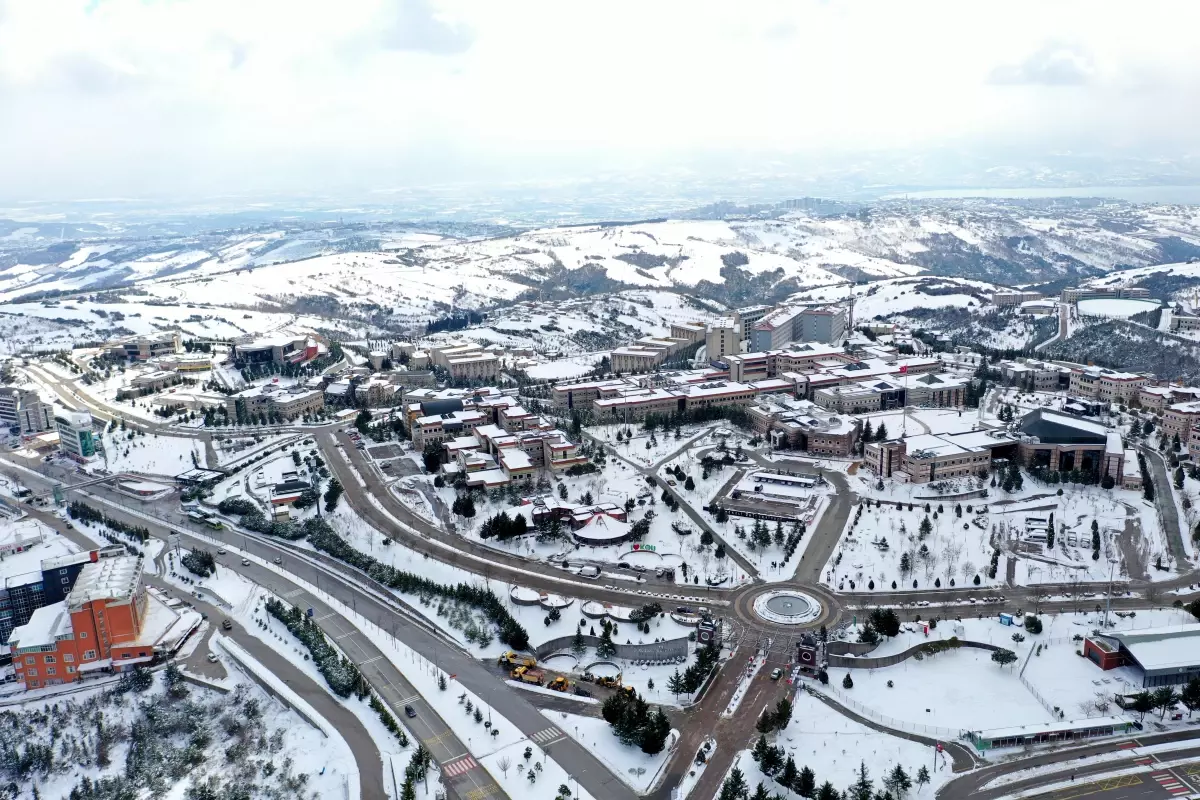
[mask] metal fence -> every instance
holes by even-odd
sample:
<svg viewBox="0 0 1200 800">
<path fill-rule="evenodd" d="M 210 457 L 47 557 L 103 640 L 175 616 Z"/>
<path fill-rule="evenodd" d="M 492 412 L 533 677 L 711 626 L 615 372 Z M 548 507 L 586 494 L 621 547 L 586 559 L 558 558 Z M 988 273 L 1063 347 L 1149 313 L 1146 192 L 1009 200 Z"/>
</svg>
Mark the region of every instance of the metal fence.
<svg viewBox="0 0 1200 800">
<path fill-rule="evenodd" d="M 915 734 L 923 734 L 938 738 L 950 740 L 959 738 L 964 734 L 962 730 L 909 722 L 884 715 L 850 698 L 831 684 L 827 685 L 806 683 L 805 687 L 811 692 L 823 694 L 859 715 L 884 727 Z"/>
</svg>

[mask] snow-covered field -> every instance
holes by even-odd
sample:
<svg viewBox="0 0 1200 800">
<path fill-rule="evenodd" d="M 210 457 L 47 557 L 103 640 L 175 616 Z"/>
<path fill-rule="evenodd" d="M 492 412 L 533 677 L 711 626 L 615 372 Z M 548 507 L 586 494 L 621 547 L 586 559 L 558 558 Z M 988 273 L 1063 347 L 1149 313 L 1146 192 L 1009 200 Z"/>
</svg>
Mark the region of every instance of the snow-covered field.
<svg viewBox="0 0 1200 800">
<path fill-rule="evenodd" d="M 868 657 L 895 655 L 921 642 L 957 638 L 999 646 L 1013 651 L 1019 658 L 1012 667 L 998 667 L 987 650 L 964 648 L 907 660 L 891 667 L 871 669 L 831 668 L 828 690 L 851 707 L 888 726 L 911 731 L 953 735 L 962 730 L 979 730 L 1051 721 L 1051 708 L 1059 707 L 1067 720 L 1100 715 L 1094 706 L 1097 691 L 1107 696 L 1132 690 L 1125 682 L 1133 679 L 1128 669 L 1104 672 L 1076 653 L 1082 645 L 1073 638 L 1088 636 L 1103 623 L 1103 614 L 1092 608 L 1080 614 L 1068 613 L 1041 616 L 1043 632 L 1031 635 L 1021 627 L 1001 624 L 997 607 L 981 607 L 980 618 L 943 619 L 926 634 L 923 623 L 905 623 L 898 637 L 884 640 Z M 1190 614 L 1171 608 L 1110 615 L 1111 630 L 1131 630 L 1194 623 Z M 841 683 L 849 672 L 854 688 L 844 689 Z M 929 615 L 918 613 L 927 623 Z M 1107 713 L 1120 713 L 1114 706 Z"/>
<path fill-rule="evenodd" d="M 103 452 L 97 459 L 110 472 L 132 472 L 171 477 L 193 469 L 194 465 L 205 466 L 205 455 L 203 443 L 199 439 L 138 432 L 113 428 L 98 437 L 103 443 Z"/>
<path fill-rule="evenodd" d="M 794 694 L 793 716 L 787 727 L 775 736 L 774 742 L 794 758 L 798 770 L 807 767 L 813 770 L 817 787 L 828 781 L 840 792 L 849 787 L 856 777 L 861 764 L 866 764 L 869 778 L 881 789 L 883 776 L 899 764 L 914 782 L 912 796 L 930 796 L 952 776 L 948 759 L 943 756 L 936 758 L 932 748 L 906 739 L 885 734 L 860 724 L 831 709 L 804 690 Z M 772 792 L 785 796 L 793 796 L 761 772 L 748 749 L 738 753 L 737 767 L 742 771 L 752 792 L 760 781 Z M 915 779 L 922 765 L 929 770 L 930 784 L 918 789 Z"/>
<path fill-rule="evenodd" d="M 541 713 L 587 749 L 633 790 L 640 794 L 648 792 L 656 781 L 671 755 L 673 742 L 678 738 L 676 731 L 668 738 L 667 747 L 655 756 L 646 755 L 636 746 L 624 746 L 614 734 L 610 724 L 599 718 L 543 709 Z"/>
<path fill-rule="evenodd" d="M 1092 299 L 1078 301 L 1077 305 L 1079 315 L 1087 317 L 1124 318 L 1140 313 L 1153 310 L 1160 305 L 1158 301 L 1110 298 Z"/>
<path fill-rule="evenodd" d="M 245 678 L 230 695 L 182 683 L 173 695 L 166 688 L 164 672 L 155 672 L 152 687 L 143 692 L 84 692 L 56 702 L 37 701 L 6 709 L 8 721 L 2 737 L 7 750 L 31 752 L 33 744 L 47 745 L 48 768 L 5 775 L 23 792 L 37 790 L 41 797 L 66 797 L 84 779 L 122 785 L 130 791 L 180 799 L 191 786 L 212 781 L 218 795 L 235 787 L 244 790 L 253 785 L 260 791 L 278 791 L 295 798 L 340 798 L 356 780 L 354 760 L 345 742 L 335 734 L 330 738 Z M 200 757 L 184 770 L 167 769 L 167 759 L 191 746 L 198 748 Z M 94 751 L 94 735 L 100 725 L 109 733 L 101 767 Z M 197 726 L 208 734 L 197 738 Z"/>
<path fill-rule="evenodd" d="M 1010 558 L 1015 562 L 1013 577 L 1018 585 L 1108 581 L 1111 562 L 1116 562 L 1113 578 L 1126 580 L 1169 551 L 1152 507 L 1142 499 L 1140 492 L 1069 484 L 1056 486 L 1040 485 L 1027 476 L 1020 490 L 1009 493 L 973 478 L 956 479 L 947 488 L 948 499 L 937 499 L 933 486 L 885 481 L 881 490 L 872 474 L 863 473 L 859 480 L 866 501 L 851 519 L 827 567 L 825 581 L 840 591 L 893 588 L 939 588 L 1004 585 Z M 1026 520 L 1047 520 L 1054 514 L 1055 538 L 1053 549 L 1026 537 Z M 1092 559 L 1092 522 L 1097 521 L 1101 540 L 1100 559 Z M 953 493 L 987 489 L 989 497 L 953 498 Z M 1152 579 L 1169 579 L 1171 571 L 1147 570 Z M 994 551 L 1000 550 L 995 577 L 988 575 Z M 1127 547 L 1119 541 L 1124 536 L 1130 541 Z"/>
</svg>

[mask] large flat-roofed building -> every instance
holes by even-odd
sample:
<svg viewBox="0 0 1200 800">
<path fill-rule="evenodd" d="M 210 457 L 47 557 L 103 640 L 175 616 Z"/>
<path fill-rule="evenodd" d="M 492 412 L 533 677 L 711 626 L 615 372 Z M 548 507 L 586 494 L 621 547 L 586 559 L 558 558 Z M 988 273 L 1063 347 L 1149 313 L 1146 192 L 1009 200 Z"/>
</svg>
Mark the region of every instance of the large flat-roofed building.
<svg viewBox="0 0 1200 800">
<path fill-rule="evenodd" d="M 556 384 L 551 391 L 551 399 L 555 408 L 576 409 L 582 408 L 590 410 L 592 401 L 600 397 L 603 389 L 614 389 L 627 386 L 627 381 L 620 379 L 603 379 L 599 380 Z"/>
<path fill-rule="evenodd" d="M 1138 287 L 1076 287 L 1063 289 L 1061 295 L 1062 302 L 1069 303 L 1076 303 L 1082 300 L 1111 298 L 1128 299 L 1145 299 L 1150 297 L 1149 289 Z"/>
<path fill-rule="evenodd" d="M 595 419 L 601 423 L 644 420 L 647 415 L 654 414 L 671 415 L 693 409 L 717 406 L 746 405 L 759 395 L 785 391 L 790 387 L 787 381 L 775 379 L 750 383 L 716 380 L 700 383 L 672 382 L 668 388 L 652 387 L 629 384 L 623 389 L 605 391 L 592 404 Z"/>
<path fill-rule="evenodd" d="M 448 359 L 446 368 L 452 378 L 467 380 L 494 380 L 499 373 L 500 361 L 498 356 L 490 353 L 475 353 Z"/>
<path fill-rule="evenodd" d="M 676 323 L 672 323 L 669 334 L 671 338 L 683 340 L 689 342 L 698 342 L 705 338 L 707 327 L 704 322 L 692 321 L 693 322 Z"/>
<path fill-rule="evenodd" d="M 93 424 L 91 414 L 86 411 L 67 411 L 55 416 L 55 423 L 59 436 L 59 445 L 61 450 L 75 458 L 80 460 L 89 458 L 95 455 L 95 442 L 93 432 Z"/>
<path fill-rule="evenodd" d="M 822 388 L 813 392 L 813 401 L 824 408 L 843 413 L 864 413 L 901 407 L 908 405 L 922 407 L 951 408 L 964 406 L 967 380 L 948 373 L 912 375 L 907 374 Z"/>
<path fill-rule="evenodd" d="M 779 376 L 785 372 L 804 371 L 816 371 L 846 366 L 857 363 L 857 359 L 836 346 L 818 343 L 802 343 L 784 349 L 761 352 L 755 351 L 742 354 L 732 354 L 721 360 L 729 366 L 731 381 L 750 381 Z"/>
<path fill-rule="evenodd" d="M 1019 359 L 999 362 L 997 366 L 1004 380 L 1026 391 L 1055 392 L 1069 389 L 1073 369 L 1053 362 L 1033 359 Z"/>
<path fill-rule="evenodd" d="M 1040 300 L 1044 298 L 1042 294 L 1035 291 L 1027 291 L 1013 290 L 1003 291 L 994 291 L 990 299 L 994 305 L 1001 307 L 1009 307 L 1018 306 L 1026 302 L 1030 302 Z"/>
<path fill-rule="evenodd" d="M 1187 402 L 1200 401 L 1200 388 L 1172 384 L 1161 386 L 1144 386 L 1139 389 L 1137 396 L 1137 400 L 1143 408 L 1158 410 L 1162 410 L 1171 405 Z"/>
<path fill-rule="evenodd" d="M 39 536 L 36 542 L 30 539 L 16 541 L 14 548 L 5 554 L 7 575 L 0 586 L 0 642 L 6 642 L 12 630 L 26 623 L 35 610 L 47 604 L 63 600 L 71 589 L 79 572 L 86 563 L 124 554 L 124 549 L 116 545 L 80 553 L 69 553 L 64 542 L 53 539 L 42 541 Z"/>
<path fill-rule="evenodd" d="M 705 332 L 705 338 L 706 356 L 709 361 L 721 360 L 728 356 L 740 353 L 744 337 L 741 323 L 731 317 L 716 320 L 708 325 Z"/>
<path fill-rule="evenodd" d="M 803 309 L 796 323 L 795 339 L 798 341 L 817 342 L 829 344 L 835 344 L 841 341 L 845 333 L 846 325 L 846 311 L 838 306 L 823 306 Z"/>
<path fill-rule="evenodd" d="M 1170 330 L 1175 331 L 1192 332 L 1200 330 L 1200 315 L 1190 313 L 1178 310 L 1171 313 L 1170 322 Z"/>
<path fill-rule="evenodd" d="M 753 402 L 747 409 L 753 429 L 764 435 L 775 449 L 797 449 L 824 456 L 849 456 L 853 451 L 860 429 L 858 421 L 849 416 L 832 414 L 809 401 L 796 399 L 787 395 L 764 395 Z"/>
<path fill-rule="evenodd" d="M 308 333 L 281 334 L 235 344 L 231 352 L 230 359 L 236 363 L 261 364 L 259 363 L 292 364 L 302 363 L 314 359 L 321 353 L 323 345 L 316 335 Z"/>
<path fill-rule="evenodd" d="M 138 642 L 146 615 L 147 601 L 142 581 L 142 558 L 133 556 L 119 556 L 85 564 L 66 599 L 39 608 L 26 624 L 13 630 L 9 642 L 17 681 L 29 689 L 77 681 L 83 673 L 101 669 L 119 671 L 154 659 L 154 646 Z"/>
<path fill-rule="evenodd" d="M 867 443 L 864 448 L 864 465 L 881 477 L 890 477 L 917 483 L 923 483 L 972 476 L 988 469 L 993 458 L 1011 455 L 1016 449 L 1017 439 L 1003 431 L 981 430 L 954 434 L 924 434 L 880 442 Z"/>
<path fill-rule="evenodd" d="M 181 335 L 179 331 L 172 330 L 155 333 L 131 336 L 111 342 L 106 347 L 106 351 L 109 355 L 134 361 L 145 361 L 150 359 L 178 354 L 181 350 Z"/>
<path fill-rule="evenodd" d="M 322 389 L 309 388 L 299 385 L 288 387 L 281 387 L 275 384 L 267 384 L 250 388 L 225 398 L 226 411 L 232 419 L 238 418 L 239 410 L 243 416 L 264 414 L 277 416 L 284 419 L 291 419 L 315 412 L 325 407 L 325 393 Z"/>
<path fill-rule="evenodd" d="M 1057 471 L 1079 470 L 1102 478 L 1108 474 L 1118 483 L 1122 480 L 1125 451 L 1120 434 L 1099 423 L 1044 409 L 1037 409 L 1024 416 L 1019 423 L 1021 437 L 1019 451 L 1020 458 L 1029 469 L 1041 468 Z"/>
<path fill-rule="evenodd" d="M 772 306 L 766 305 L 756 305 L 737 309 L 733 313 L 734 321 L 742 327 L 743 337 L 745 341 L 749 342 L 752 337 L 754 325 L 764 317 L 772 310 Z"/>
<path fill-rule="evenodd" d="M 0 423 L 9 429 L 23 435 L 38 433 L 50 430 L 54 427 L 52 414 L 50 405 L 42 402 L 36 389 L 24 387 L 4 386 L 0 388 Z"/>
<path fill-rule="evenodd" d="M 1193 427 L 1200 423 L 1200 401 L 1192 401 L 1171 405 L 1164 409 L 1162 421 L 1162 429 L 1168 436 L 1177 435 L 1185 443 Z"/>
<path fill-rule="evenodd" d="M 1084 641 L 1083 655 L 1103 670 L 1130 667 L 1135 679 L 1140 678 L 1140 686 L 1144 689 L 1181 685 L 1200 675 L 1200 623 L 1129 631 L 1093 634 Z"/>
<path fill-rule="evenodd" d="M 1078 396 L 1097 399 L 1107 402 L 1128 403 L 1131 398 L 1137 395 L 1140 389 L 1149 384 L 1150 380 L 1148 376 L 1096 367 L 1087 367 L 1073 371 L 1070 377 L 1069 392 Z"/>
<path fill-rule="evenodd" d="M 782 349 L 789 343 L 796 339 L 796 333 L 797 323 L 803 310 L 801 307 L 781 307 L 770 312 L 753 325 L 753 331 L 751 337 L 751 346 L 754 351 L 765 351 Z"/>
</svg>

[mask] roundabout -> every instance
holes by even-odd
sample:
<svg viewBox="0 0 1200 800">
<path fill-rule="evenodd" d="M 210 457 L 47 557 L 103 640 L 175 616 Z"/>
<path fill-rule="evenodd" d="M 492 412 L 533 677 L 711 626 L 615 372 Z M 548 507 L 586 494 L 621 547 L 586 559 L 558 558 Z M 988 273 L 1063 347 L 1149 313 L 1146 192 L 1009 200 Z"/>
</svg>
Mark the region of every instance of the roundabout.
<svg viewBox="0 0 1200 800">
<path fill-rule="evenodd" d="M 753 612 L 764 621 L 782 625 L 800 625 L 812 622 L 822 616 L 823 606 L 817 599 L 808 594 L 790 589 L 780 589 L 763 593 L 755 598 L 753 605 Z"/>
</svg>

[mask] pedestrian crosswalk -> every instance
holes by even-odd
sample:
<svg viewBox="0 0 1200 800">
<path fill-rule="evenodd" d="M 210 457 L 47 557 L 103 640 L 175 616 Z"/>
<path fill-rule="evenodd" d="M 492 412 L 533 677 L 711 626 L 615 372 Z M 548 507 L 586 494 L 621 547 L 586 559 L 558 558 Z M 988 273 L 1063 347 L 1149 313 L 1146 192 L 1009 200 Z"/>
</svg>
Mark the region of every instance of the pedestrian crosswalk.
<svg viewBox="0 0 1200 800">
<path fill-rule="evenodd" d="M 471 756 L 466 755 L 443 766 L 443 772 L 446 776 L 451 777 L 457 776 L 465 773 L 477 766 L 477 763 Z"/>
<path fill-rule="evenodd" d="M 1168 771 L 1152 773 L 1152 777 L 1159 783 L 1162 788 L 1172 795 L 1178 795 L 1190 793 L 1191 789 L 1186 785 L 1174 774 Z"/>
<path fill-rule="evenodd" d="M 550 743 L 563 737 L 562 731 L 552 726 L 533 734 L 530 738 L 534 741 L 540 744 L 545 744 Z"/>
</svg>

